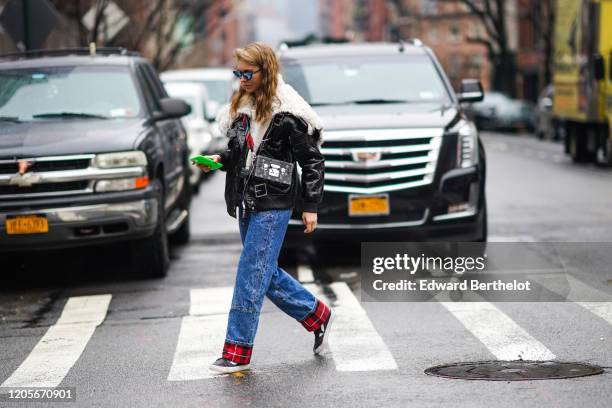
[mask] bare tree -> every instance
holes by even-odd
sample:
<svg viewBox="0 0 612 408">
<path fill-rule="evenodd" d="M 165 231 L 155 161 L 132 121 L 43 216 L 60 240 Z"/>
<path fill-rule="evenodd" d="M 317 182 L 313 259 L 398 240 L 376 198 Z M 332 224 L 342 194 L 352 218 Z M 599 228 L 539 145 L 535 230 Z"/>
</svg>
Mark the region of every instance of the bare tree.
<svg viewBox="0 0 612 408">
<path fill-rule="evenodd" d="M 512 96 L 516 95 L 516 56 L 514 51 L 510 49 L 509 40 L 506 9 L 504 0 L 458 0 L 462 3 L 479 19 L 483 26 L 487 35 L 483 38 L 476 38 L 468 37 L 467 41 L 483 44 L 487 49 L 488 57 L 492 65 L 491 82 L 493 89 L 500 91 Z"/>
<path fill-rule="evenodd" d="M 91 30 L 90 35 L 89 42 L 96 42 L 100 35 L 100 31 L 104 18 L 106 10 L 109 4 L 109 0 L 99 0 L 95 5 L 96 8 L 95 12 L 95 16 L 93 28 Z"/>
<path fill-rule="evenodd" d="M 53 0 L 58 9 L 77 21 L 80 29 L 84 32 L 88 31 L 82 22 L 83 12 L 95 7 L 94 24 L 88 35 L 81 36 L 81 41 L 83 46 L 92 41 L 97 42 L 101 46 L 120 46 L 132 50 L 139 51 L 151 59 L 155 67 L 159 70 L 164 70 L 173 65 L 180 54 L 189 44 L 177 31 L 179 24 L 183 34 L 188 33 L 192 36 L 193 42 L 206 37 L 207 31 L 199 29 L 203 24 L 207 11 L 215 0 L 149 0 L 145 2 L 141 0 L 112 0 L 129 18 L 129 24 L 125 27 L 113 38 L 104 38 L 100 32 L 104 26 L 105 12 L 109 5 L 111 0 L 73 0 L 71 4 L 61 0 Z"/>
<path fill-rule="evenodd" d="M 503 0 L 439 0 L 440 3 L 461 3 L 465 5 L 471 14 L 477 18 L 485 29 L 486 36 L 465 38 L 467 41 L 484 45 L 487 50 L 487 55 L 492 67 L 491 78 L 491 88 L 504 92 L 510 95 L 515 95 L 516 89 L 516 72 L 515 53 L 510 49 L 507 28 L 507 18 Z M 388 0 L 398 17 L 406 21 L 417 21 L 419 17 L 410 7 L 405 0 Z"/>
<path fill-rule="evenodd" d="M 530 22 L 534 29 L 535 39 L 537 45 L 542 52 L 544 59 L 544 64 L 542 73 L 544 83 L 547 84 L 552 81 L 552 61 L 555 12 L 555 4 L 554 0 L 533 0 L 533 11 L 530 15 Z"/>
</svg>

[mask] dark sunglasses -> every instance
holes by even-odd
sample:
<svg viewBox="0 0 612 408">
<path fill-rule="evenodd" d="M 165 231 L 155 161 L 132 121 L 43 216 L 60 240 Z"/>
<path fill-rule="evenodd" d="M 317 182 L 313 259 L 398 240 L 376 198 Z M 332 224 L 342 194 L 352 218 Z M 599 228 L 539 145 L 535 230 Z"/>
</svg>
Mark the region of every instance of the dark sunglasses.
<svg viewBox="0 0 612 408">
<path fill-rule="evenodd" d="M 247 81 L 252 79 L 253 75 L 258 72 L 262 70 L 260 69 L 259 69 L 255 71 L 247 70 L 242 71 L 238 70 L 234 70 L 232 71 L 235 76 L 239 79 L 244 76 L 244 77 Z"/>
</svg>

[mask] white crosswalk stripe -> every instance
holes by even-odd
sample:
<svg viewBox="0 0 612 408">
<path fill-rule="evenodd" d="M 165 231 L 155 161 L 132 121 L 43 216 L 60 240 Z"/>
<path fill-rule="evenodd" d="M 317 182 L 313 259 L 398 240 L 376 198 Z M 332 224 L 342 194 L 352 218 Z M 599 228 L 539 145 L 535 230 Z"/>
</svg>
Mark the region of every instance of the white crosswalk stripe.
<svg viewBox="0 0 612 408">
<path fill-rule="evenodd" d="M 548 277 L 545 275 L 529 275 L 529 278 L 545 288 L 566 298 L 567 301 L 574 302 L 595 315 L 606 321 L 607 323 L 612 324 L 612 296 L 604 292 L 591 287 L 568 274 L 558 275 L 559 274 Z"/>
<path fill-rule="evenodd" d="M 319 286 L 312 284 L 305 285 L 314 294 L 333 307 L 337 314 L 330 332 L 329 344 L 337 371 L 364 371 L 387 370 L 397 370 L 398 366 L 390 351 L 368 317 L 365 311 L 346 283 L 342 282 L 336 282 L 330 285 L 337 299 L 332 303 L 325 295 Z"/>
<path fill-rule="evenodd" d="M 168 381 L 182 381 L 212 378 L 218 376 L 208 371 L 208 366 L 214 361 L 221 356 L 226 332 L 228 314 L 231 304 L 233 289 L 229 287 L 221 287 L 217 288 L 190 289 L 190 308 L 189 315 L 182 318 L 181 326 L 172 365 L 168 377 Z"/>
<path fill-rule="evenodd" d="M 61 315 L 57 322 L 51 326 L 23 362 L 0 387 L 57 387 L 81 355 L 88 343 L 96 328 L 105 318 L 111 298 L 110 294 L 70 297 L 64 307 Z"/>
<path fill-rule="evenodd" d="M 302 283 L 310 283 L 314 282 L 314 277 L 312 269 L 308 265 L 304 264 L 298 264 L 297 267 L 297 273 L 298 281 Z"/>
<path fill-rule="evenodd" d="M 488 348 L 491 353 L 499 360 L 547 360 L 554 359 L 555 355 L 545 346 L 527 332 L 502 311 L 492 304 L 484 300 L 469 302 L 455 302 L 443 301 L 442 297 L 438 294 L 439 303 L 447 309 L 469 331 Z M 475 292 L 472 296 L 479 297 Z"/>
</svg>

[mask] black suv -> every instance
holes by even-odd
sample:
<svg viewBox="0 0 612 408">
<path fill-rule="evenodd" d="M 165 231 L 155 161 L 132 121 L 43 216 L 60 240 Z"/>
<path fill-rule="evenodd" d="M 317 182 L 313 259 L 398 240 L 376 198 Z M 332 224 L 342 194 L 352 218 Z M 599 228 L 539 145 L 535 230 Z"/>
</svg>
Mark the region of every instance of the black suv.
<svg viewBox="0 0 612 408">
<path fill-rule="evenodd" d="M 485 153 L 476 128 L 463 112 L 460 103 L 483 100 L 481 83 L 476 80 L 463 80 L 461 92 L 456 95 L 432 50 L 416 40 L 411 42 L 313 45 L 290 48 L 282 46 L 279 52 L 284 80 L 295 88 L 317 111 L 324 123 L 324 141 L 321 150 L 325 158 L 325 182 L 323 204 L 319 207 L 317 228 L 313 234 L 304 234 L 300 208 L 296 205 L 288 230 L 284 248 L 300 247 L 306 243 L 334 246 L 343 242 L 384 241 L 487 241 L 487 223 L 485 189 Z"/>
<path fill-rule="evenodd" d="M 165 276 L 169 265 L 168 241 L 184 242 L 189 240 L 190 175 L 185 131 L 179 119 L 191 110 L 183 100 L 169 98 L 152 65 L 137 54 L 118 49 L 88 50 L 75 49 L 14 54 L 0 57 L 0 253 L 62 248 L 130 240 L 138 271 L 144 276 Z"/>
</svg>

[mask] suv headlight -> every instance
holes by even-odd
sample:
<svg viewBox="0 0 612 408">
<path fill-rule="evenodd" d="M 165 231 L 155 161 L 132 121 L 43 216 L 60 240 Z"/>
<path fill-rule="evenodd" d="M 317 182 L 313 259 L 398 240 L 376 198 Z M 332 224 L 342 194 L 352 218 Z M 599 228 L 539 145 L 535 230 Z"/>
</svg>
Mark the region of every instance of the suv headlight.
<svg viewBox="0 0 612 408">
<path fill-rule="evenodd" d="M 478 132 L 476 127 L 472 122 L 462 121 L 459 126 L 458 132 L 457 153 L 457 167 L 462 168 L 472 166 L 478 163 Z"/>
<path fill-rule="evenodd" d="M 99 168 L 114 168 L 138 166 L 147 166 L 147 158 L 143 151 L 128 151 L 126 152 L 122 152 L 99 154 L 95 157 L 94 165 Z"/>
</svg>

